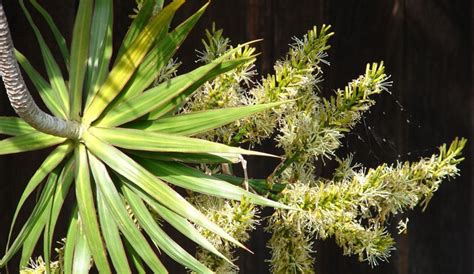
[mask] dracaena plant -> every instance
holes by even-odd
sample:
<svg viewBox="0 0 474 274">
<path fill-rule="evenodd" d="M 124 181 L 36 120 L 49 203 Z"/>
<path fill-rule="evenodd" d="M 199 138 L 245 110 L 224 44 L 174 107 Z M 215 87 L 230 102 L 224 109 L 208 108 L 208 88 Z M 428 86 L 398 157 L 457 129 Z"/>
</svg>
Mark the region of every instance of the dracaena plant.
<svg viewBox="0 0 474 274">
<path fill-rule="evenodd" d="M 329 39 L 333 35 L 329 26 L 315 27 L 291 46 L 285 58 L 276 62 L 274 73 L 255 83 L 255 49 L 249 44 L 235 46 L 214 26 L 206 35 L 197 57 L 202 66 L 176 78 L 177 63 L 172 56 L 203 12 L 205 6 L 173 30 L 168 30 L 171 19 L 184 0 L 176 0 L 164 8 L 160 0 L 138 0 L 133 22 L 112 63 L 111 54 L 112 0 L 97 1 L 80 0 L 70 53 L 63 38 L 47 12 L 34 0 L 29 3 L 42 15 L 52 30 L 70 77 L 64 77 L 24 4 L 20 2 L 38 39 L 49 79 L 45 81 L 20 52 L 15 52 L 17 59 L 32 81 L 52 116 L 38 109 L 29 95 L 16 63 L 3 9 L 0 15 L 0 66 L 12 105 L 21 118 L 0 118 L 0 133 L 14 136 L 0 142 L 0 153 L 5 154 L 56 146 L 29 182 L 15 212 L 12 228 L 25 201 L 42 183 L 42 188 L 36 206 L 0 262 L 2 267 L 22 248 L 20 268 L 26 265 L 42 233 L 43 237 L 43 256 L 31 261 L 30 268 L 23 268 L 24 273 L 60 272 L 73 273 L 87 272 L 94 263 L 99 272 L 146 272 L 145 264 L 154 272 L 166 272 L 157 255 L 156 247 L 195 273 L 236 273 L 234 250 L 250 237 L 249 232 L 260 224 L 259 205 L 277 208 L 264 224 L 271 235 L 268 245 L 271 251 L 270 270 L 274 273 L 314 273 L 313 239 L 333 237 L 346 255 L 355 255 L 373 265 L 388 258 L 394 247 L 394 241 L 387 229 L 390 217 L 420 205 L 425 208 L 442 180 L 456 176 L 465 139 L 455 139 L 449 147 L 441 145 L 439 154 L 411 163 L 384 164 L 370 170 L 351 162 L 351 157 L 341 160 L 333 175 L 325 178 L 316 175 L 314 162 L 334 159 L 345 133 L 351 130 L 375 102 L 373 98 L 391 86 L 382 63 L 368 64 L 365 72 L 329 98 L 324 98 L 319 92 Z M 248 178 L 242 156 L 246 154 L 270 156 L 266 154 L 232 147 L 244 143 L 252 146 L 274 135 L 275 145 L 283 149 L 282 161 L 268 177 L 260 179 Z M 163 220 L 197 244 L 196 258 L 189 254 L 158 225 Z M 58 217 L 70 214 L 68 231 L 56 251 L 58 260 L 51 260 L 52 241 L 61 237 L 54 230 Z M 76 203 L 72 212 L 60 212 L 70 191 Z M 189 190 L 185 200 L 168 185 L 174 185 Z M 242 163 L 244 176 L 238 178 L 232 168 L 235 163 Z M 399 224 L 400 231 L 406 230 L 407 220 Z"/>
<path fill-rule="evenodd" d="M 113 0 L 80 0 L 78 6 L 70 49 L 49 15 L 36 0 L 26 2 L 19 0 L 20 4 L 37 38 L 47 74 L 47 80 L 29 63 L 26 57 L 14 49 L 5 13 L 0 1 L 0 69 L 11 104 L 19 117 L 0 117 L 0 133 L 12 136 L 0 141 L 0 154 L 4 155 L 54 147 L 29 181 L 19 201 L 11 227 L 6 253 L 0 261 L 0 267 L 4 267 L 21 249 L 20 269 L 26 266 L 41 237 L 45 271 L 52 272 L 51 256 L 54 240 L 58 238 L 55 228 L 60 216 L 69 219 L 64 245 L 61 252 L 60 269 L 66 273 L 86 273 L 93 264 L 100 273 L 130 272 L 134 269 L 143 270 L 145 266 L 155 273 L 167 272 L 158 255 L 157 248 L 188 269 L 201 273 L 213 272 L 185 250 L 157 224 L 156 218 L 163 220 L 207 251 L 228 261 L 194 226 L 201 227 L 240 247 L 244 246 L 187 201 L 171 185 L 217 197 L 236 200 L 244 199 L 259 205 L 286 208 L 279 203 L 253 193 L 196 169 L 194 164 L 207 163 L 236 163 L 242 161 L 242 155 L 269 155 L 191 137 L 280 104 L 274 103 L 174 115 L 191 94 L 204 83 L 253 59 L 254 55 L 230 58 L 244 46 L 239 47 L 188 73 L 155 82 L 162 68 L 166 68 L 177 49 L 205 10 L 205 6 L 175 28 L 169 31 L 170 20 L 185 0 L 175 0 L 163 8 L 162 1 L 144 0 L 113 60 L 112 53 Z M 56 60 L 29 12 L 29 7 L 36 9 L 50 26 L 63 60 Z M 17 234 L 12 231 L 25 201 L 42 185 L 33 210 Z M 26 72 L 50 113 L 43 112 L 35 103 L 22 77 L 18 63 Z M 72 213 L 62 210 L 68 193 L 72 193 Z M 66 66 L 66 72 L 60 69 L 60 61 Z"/>
</svg>

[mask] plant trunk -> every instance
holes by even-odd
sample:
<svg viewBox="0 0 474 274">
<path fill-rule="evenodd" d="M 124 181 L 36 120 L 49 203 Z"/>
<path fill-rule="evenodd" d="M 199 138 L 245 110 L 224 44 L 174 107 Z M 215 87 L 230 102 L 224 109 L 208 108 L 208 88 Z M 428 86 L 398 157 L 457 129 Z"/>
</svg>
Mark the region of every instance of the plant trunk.
<svg viewBox="0 0 474 274">
<path fill-rule="evenodd" d="M 14 48 L 6 16 L 4 12 L 3 5 L 0 0 L 0 73 L 3 79 L 6 91 L 11 104 L 17 114 L 31 126 L 41 132 L 57 136 L 73 139 L 79 139 L 81 131 L 80 126 L 76 121 L 67 121 L 50 115 L 44 112 L 37 106 L 27 88 L 14 55 Z"/>
</svg>

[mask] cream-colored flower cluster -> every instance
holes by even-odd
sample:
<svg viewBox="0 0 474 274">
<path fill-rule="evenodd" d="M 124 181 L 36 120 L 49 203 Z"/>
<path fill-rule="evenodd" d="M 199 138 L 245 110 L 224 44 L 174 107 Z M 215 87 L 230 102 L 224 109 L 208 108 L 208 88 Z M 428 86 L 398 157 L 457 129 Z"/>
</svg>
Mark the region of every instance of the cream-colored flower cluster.
<svg viewBox="0 0 474 274">
<path fill-rule="evenodd" d="M 226 200 L 201 194 L 193 196 L 189 200 L 212 221 L 217 224 L 233 237 L 243 242 L 248 241 L 250 231 L 254 230 L 259 221 L 258 220 L 259 208 L 245 199 L 239 202 Z M 237 267 L 209 252 L 209 251 L 199 248 L 196 255 L 198 259 L 208 267 L 218 273 L 238 273 Z M 234 261 L 238 259 L 234 254 L 233 246 L 229 242 L 225 241 L 211 232 L 205 230 L 200 227 L 196 228 L 216 247 L 218 251 L 231 260 Z"/>
<path fill-rule="evenodd" d="M 267 189 L 268 196 L 301 210 L 277 210 L 268 220 L 266 230 L 273 235 L 267 244 L 273 253 L 270 262 L 272 273 L 313 273 L 313 239 L 333 237 L 346 255 L 356 255 L 362 261 L 367 261 L 372 265 L 388 259 L 395 243 L 387 228 L 387 219 L 392 215 L 399 214 L 418 205 L 425 206 L 443 179 L 457 175 L 457 166 L 465 140 L 455 140 L 448 149 L 443 145 L 439 154 L 413 163 L 383 164 L 377 168 L 365 170 L 361 165 L 351 165 L 351 157 L 341 162 L 331 179 L 316 177 L 316 161 L 336 158 L 335 153 L 341 144 L 341 138 L 356 125 L 367 110 L 376 103 L 372 97 L 387 90 L 391 83 L 382 62 L 367 65 L 365 73 L 349 83 L 344 89 L 339 89 L 330 98 L 325 98 L 320 94 L 318 85 L 322 80 L 321 63 L 326 63 L 327 41 L 332 34 L 326 25 L 318 31 L 315 27 L 301 39 L 296 39 L 285 58 L 275 63 L 275 73 L 266 77 L 252 88 L 248 89 L 254 76 L 253 59 L 239 68 L 204 85 L 187 104 L 185 111 L 192 111 L 231 106 L 251 105 L 280 101 L 288 101 L 281 106 L 220 128 L 200 137 L 233 145 L 249 144 L 254 145 L 271 136 L 275 136 L 276 145 L 284 150 L 284 159 L 267 179 L 264 187 L 252 188 L 258 192 Z M 247 222 L 235 222 L 232 216 L 241 205 L 198 194 L 194 200 L 200 209 L 207 212 L 209 218 L 230 231 L 236 230 L 243 231 L 253 227 L 255 216 L 250 213 Z M 209 62 L 231 49 L 230 41 L 213 28 L 204 42 L 205 50 L 199 53 L 200 61 Z M 197 257 L 219 273 L 237 271 L 231 265 L 207 252 L 200 250 Z M 213 243 L 224 248 L 224 255 L 232 257 L 231 248 L 213 235 L 208 235 Z M 255 49 L 248 47 L 236 57 L 252 57 Z M 242 236 L 230 233 L 243 242 L 248 239 L 248 235 Z M 270 190 L 276 185 L 284 191 L 276 193 Z M 222 168 L 214 166 L 206 169 L 221 172 Z M 233 175 L 228 169 L 226 176 Z"/>
<path fill-rule="evenodd" d="M 439 154 L 411 163 L 407 162 L 394 165 L 384 164 L 374 169 L 365 170 L 359 166 L 350 167 L 350 159 L 342 162 L 331 180 L 317 178 L 307 181 L 298 181 L 288 185 L 283 194 L 282 202 L 301 209 L 301 211 L 276 210 L 270 219 L 267 230 L 273 234 L 268 246 L 272 249 L 271 265 L 275 273 L 300 273 L 292 270 L 309 266 L 312 270 L 312 241 L 307 239 L 334 237 L 337 244 L 342 247 L 345 255 L 357 255 L 361 261 L 368 261 L 372 266 L 387 259 L 394 248 L 394 240 L 387 231 L 387 219 L 392 215 L 399 214 L 420 204 L 424 209 L 442 181 L 458 175 L 457 165 L 462 159 L 460 155 L 466 141 L 456 139 L 449 147 L 441 146 Z M 287 250 L 294 250 L 296 246 L 300 248 L 293 253 L 287 254 Z"/>
</svg>

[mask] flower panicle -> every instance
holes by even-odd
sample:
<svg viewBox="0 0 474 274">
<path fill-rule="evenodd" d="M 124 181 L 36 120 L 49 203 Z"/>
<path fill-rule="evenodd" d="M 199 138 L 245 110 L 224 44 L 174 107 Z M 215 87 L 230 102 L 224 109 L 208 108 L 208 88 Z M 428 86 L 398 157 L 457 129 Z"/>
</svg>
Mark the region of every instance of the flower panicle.
<svg viewBox="0 0 474 274">
<path fill-rule="evenodd" d="M 466 139 L 455 139 L 449 146 L 443 145 L 439 148 L 439 153 L 412 163 L 408 162 L 391 165 L 384 164 L 376 168 L 367 170 L 356 164 L 351 166 L 351 157 L 346 160 L 341 160 L 332 180 L 322 179 L 314 177 L 310 180 L 293 182 L 287 185 L 280 202 L 302 210 L 292 211 L 278 210 L 270 217 L 267 229 L 273 233 L 276 238 L 285 231 L 285 235 L 293 235 L 293 239 L 307 237 L 325 239 L 329 237 L 334 237 L 337 244 L 343 248 L 345 255 L 355 255 L 362 261 L 367 261 L 371 266 L 375 266 L 381 261 L 386 261 L 394 247 L 394 240 L 387 230 L 387 220 L 390 216 L 400 214 L 418 205 L 425 208 L 430 199 L 442 181 L 459 175 L 457 165 L 463 160 L 461 153 L 466 143 Z M 283 254 L 281 250 L 291 250 L 296 243 L 274 239 L 268 244 L 272 250 L 272 269 L 279 269 L 285 267 L 278 264 L 290 258 L 301 257 L 297 251 L 293 254 Z M 398 229 L 407 230 L 407 221 Z M 311 245 L 299 239 L 306 247 Z"/>
<path fill-rule="evenodd" d="M 250 237 L 250 232 L 255 229 L 258 223 L 259 208 L 253 204 L 247 199 L 242 199 L 242 201 L 230 201 L 202 194 L 196 194 L 190 198 L 191 202 L 206 215 L 209 219 L 217 224 L 233 237 L 237 239 L 241 242 L 247 241 Z M 238 268 L 234 265 L 229 264 L 228 262 L 204 249 L 198 248 L 196 256 L 199 261 L 217 273 L 238 273 Z M 201 227 L 197 227 L 198 231 L 208 239 L 217 249 L 221 253 L 232 261 L 238 260 L 234 253 L 234 246 L 211 232 L 206 230 Z"/>
</svg>

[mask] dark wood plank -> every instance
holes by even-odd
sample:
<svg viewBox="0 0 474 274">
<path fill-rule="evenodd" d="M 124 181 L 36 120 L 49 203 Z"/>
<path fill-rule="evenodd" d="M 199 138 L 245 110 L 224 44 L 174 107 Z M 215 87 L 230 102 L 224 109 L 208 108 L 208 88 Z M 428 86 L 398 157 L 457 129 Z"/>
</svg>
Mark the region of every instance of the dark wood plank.
<svg viewBox="0 0 474 274">
<path fill-rule="evenodd" d="M 405 1 L 405 40 L 403 104 L 411 111 L 421 127 L 417 129 L 409 128 L 406 132 L 406 152 L 420 148 L 436 146 L 443 142 L 449 142 L 454 136 L 469 136 L 469 123 L 467 118 L 471 112 L 468 102 L 471 95 L 470 90 L 469 58 L 469 38 L 468 17 L 469 3 L 465 1 L 450 2 L 446 1 Z M 473 199 L 469 190 L 473 185 L 468 183 L 471 173 L 469 162 L 473 160 L 467 147 L 467 160 L 462 166 L 461 177 L 453 182 L 443 184 L 424 214 L 417 210 L 410 214 L 412 218 L 409 236 L 409 262 L 408 273 L 468 273 L 472 270 L 468 264 L 468 254 L 472 244 L 466 241 L 473 230 L 469 225 L 463 224 L 468 216 L 469 201 Z"/>
</svg>

